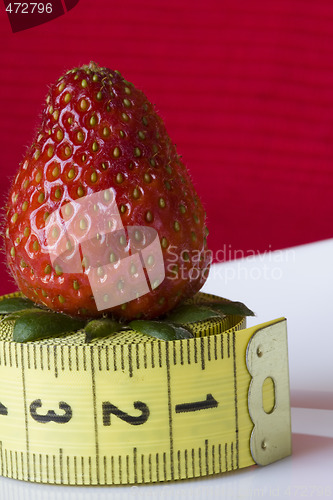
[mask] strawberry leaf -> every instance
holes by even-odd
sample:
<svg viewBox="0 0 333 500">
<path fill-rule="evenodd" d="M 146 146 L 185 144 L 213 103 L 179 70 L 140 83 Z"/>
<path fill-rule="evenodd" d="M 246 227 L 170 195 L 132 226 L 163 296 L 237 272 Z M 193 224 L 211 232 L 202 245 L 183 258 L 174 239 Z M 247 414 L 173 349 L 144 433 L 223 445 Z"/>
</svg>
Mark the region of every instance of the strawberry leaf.
<svg viewBox="0 0 333 500">
<path fill-rule="evenodd" d="M 76 331 L 85 325 L 86 321 L 78 318 L 73 318 L 65 314 L 39 310 L 25 310 L 16 315 L 13 334 L 13 341 L 20 342 L 34 341 L 40 339 L 57 336 Z"/>
<path fill-rule="evenodd" d="M 221 314 L 226 315 L 249 316 L 255 316 L 254 312 L 247 307 L 244 303 L 236 301 L 224 302 L 213 301 L 209 301 L 204 303 L 205 307 L 207 307 Z"/>
<path fill-rule="evenodd" d="M 26 309 L 18 310 L 11 313 L 2 318 L 0 322 L 16 321 L 19 318 L 29 312 L 30 313 L 40 312 L 42 310 L 38 308 L 28 308 Z"/>
<path fill-rule="evenodd" d="M 86 342 L 90 342 L 94 338 L 98 338 L 105 337 L 114 333 L 118 332 L 122 329 L 122 325 L 118 322 L 109 318 L 103 318 L 99 319 L 92 320 L 85 325 L 84 330 L 86 334 Z"/>
<path fill-rule="evenodd" d="M 138 320 L 134 320 L 129 323 L 129 327 L 141 333 L 164 341 L 177 340 L 187 338 L 192 338 L 193 334 L 184 328 L 163 322 L 158 321 Z"/>
<path fill-rule="evenodd" d="M 169 325 L 171 326 L 175 329 L 176 333 L 177 339 L 182 339 L 193 338 L 194 336 L 188 329 L 182 326 L 176 325 Z"/>
<path fill-rule="evenodd" d="M 210 318 L 220 316 L 219 311 L 213 310 L 205 305 L 195 305 L 185 304 L 175 309 L 166 317 L 166 321 L 177 324 L 183 324 L 206 320 Z"/>
<path fill-rule="evenodd" d="M 26 298 L 20 297 L 7 297 L 9 298 L 5 298 L 0 301 L 0 314 L 9 314 L 13 312 L 23 310 L 25 309 L 36 308 L 36 304 L 30 300 Z"/>
</svg>

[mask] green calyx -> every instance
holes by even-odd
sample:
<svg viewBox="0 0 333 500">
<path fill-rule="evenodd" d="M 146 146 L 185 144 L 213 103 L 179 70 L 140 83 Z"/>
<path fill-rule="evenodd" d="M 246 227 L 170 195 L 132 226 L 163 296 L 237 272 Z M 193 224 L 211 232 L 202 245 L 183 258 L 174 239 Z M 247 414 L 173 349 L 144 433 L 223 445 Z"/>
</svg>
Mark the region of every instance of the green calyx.
<svg viewBox="0 0 333 500">
<path fill-rule="evenodd" d="M 103 318 L 99 319 L 95 319 L 88 322 L 84 327 L 84 331 L 86 335 L 86 342 L 88 342 L 95 338 L 101 338 L 120 331 L 122 328 L 120 323 L 110 318 Z"/>
<path fill-rule="evenodd" d="M 190 324 L 203 322 L 212 319 L 224 318 L 228 315 L 241 316 L 254 316 L 253 312 L 240 302 L 234 302 L 216 298 L 189 303 L 187 301 L 164 316 L 155 320 L 147 320 L 143 319 L 133 320 L 128 323 L 119 322 L 110 317 L 104 317 L 88 320 L 40 308 L 26 297 L 11 297 L 7 296 L 0 300 L 0 313 L 3 317 L 0 322 L 13 322 L 13 340 L 20 343 L 61 336 L 75 332 L 82 332 L 85 336 L 85 342 L 90 342 L 94 339 L 106 337 L 125 330 L 132 330 L 144 335 L 164 341 L 187 339 L 194 338 Z"/>
<path fill-rule="evenodd" d="M 81 328 L 85 325 L 85 321 L 81 319 L 71 317 L 67 315 L 31 307 L 30 308 L 18 310 L 6 316 L 2 321 L 14 321 L 13 338 L 14 342 L 23 342 L 39 340 L 44 338 L 61 336 L 67 333 L 75 331 Z"/>
<path fill-rule="evenodd" d="M 166 320 L 176 324 L 183 324 L 206 320 L 216 316 L 220 316 L 219 312 L 213 310 L 207 307 L 203 306 L 190 304 L 186 304 L 179 307 L 173 310 L 167 315 Z"/>
<path fill-rule="evenodd" d="M 131 329 L 135 330 L 143 334 L 154 337 L 158 339 L 166 341 L 171 340 L 176 340 L 188 338 L 193 338 L 193 334 L 184 328 L 182 327 L 160 321 L 137 320 L 133 320 L 128 325 Z"/>
<path fill-rule="evenodd" d="M 8 314 L 25 309 L 35 308 L 36 306 L 33 302 L 26 298 L 20 297 L 6 297 L 0 301 L 0 314 Z"/>
</svg>

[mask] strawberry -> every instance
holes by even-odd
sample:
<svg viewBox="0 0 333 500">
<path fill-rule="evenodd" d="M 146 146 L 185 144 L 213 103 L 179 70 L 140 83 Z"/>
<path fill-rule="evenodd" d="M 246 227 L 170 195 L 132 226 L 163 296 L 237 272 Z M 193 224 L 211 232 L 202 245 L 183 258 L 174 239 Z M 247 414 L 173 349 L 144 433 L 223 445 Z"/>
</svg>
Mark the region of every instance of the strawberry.
<svg viewBox="0 0 333 500">
<path fill-rule="evenodd" d="M 184 299 L 192 296 L 201 288 L 207 277 L 211 257 L 206 244 L 205 213 L 187 171 L 167 133 L 164 124 L 144 94 L 123 78 L 119 72 L 91 64 L 70 70 L 50 87 L 40 126 L 32 145 L 27 151 L 9 193 L 6 216 L 5 244 L 8 266 L 19 288 L 26 297 L 53 310 L 73 315 L 96 316 L 109 313 L 118 318 L 131 319 L 139 317 L 152 318 L 165 314 Z M 47 235 L 52 217 L 67 206 L 75 211 L 81 201 L 105 191 L 110 193 L 118 210 L 118 232 L 104 234 L 98 248 L 85 233 L 79 243 L 86 242 L 95 257 L 95 262 L 88 262 L 77 243 L 74 252 L 67 252 L 66 269 L 52 256 L 50 239 Z M 164 279 L 150 285 L 146 292 L 113 305 L 97 307 L 95 290 L 98 285 L 111 296 L 116 296 L 121 288 L 109 272 L 106 288 L 103 267 L 113 261 L 114 270 L 127 255 L 138 255 L 148 243 L 152 243 L 156 233 L 165 275 Z M 123 285 L 133 292 L 135 271 L 131 274 L 128 270 L 124 274 Z M 52 229 L 56 248 L 59 240 L 64 242 L 64 231 L 61 225 Z M 92 223 L 90 227 L 101 222 L 104 216 L 96 217 Z M 140 244 L 140 227 L 147 232 Z M 115 235 L 123 231 L 121 246 Z M 84 232 L 87 223 L 82 223 L 79 228 Z M 145 277 L 150 274 L 145 261 Z M 79 256 L 82 267 L 77 265 Z"/>
</svg>

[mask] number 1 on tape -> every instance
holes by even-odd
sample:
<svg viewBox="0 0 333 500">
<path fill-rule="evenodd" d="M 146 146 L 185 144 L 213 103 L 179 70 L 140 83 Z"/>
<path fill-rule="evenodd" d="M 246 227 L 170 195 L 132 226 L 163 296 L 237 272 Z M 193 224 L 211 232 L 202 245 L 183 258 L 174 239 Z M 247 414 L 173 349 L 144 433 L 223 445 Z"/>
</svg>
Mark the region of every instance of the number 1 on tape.
<svg viewBox="0 0 333 500">
<path fill-rule="evenodd" d="M 171 342 L 152 340 L 131 332 L 124 332 L 109 339 L 99 339 L 89 344 L 80 343 L 77 333 L 64 339 L 18 344 L 8 340 L 8 331 L 0 342 L 0 375 L 2 382 L 0 390 L 0 472 L 4 476 L 44 483 L 63 484 L 131 484 L 173 480 L 203 476 L 233 470 L 255 464 L 268 464 L 291 453 L 291 444 L 286 319 L 280 319 L 246 329 L 242 318 L 230 316 L 222 326 L 216 321 L 210 321 L 203 336 Z"/>
</svg>

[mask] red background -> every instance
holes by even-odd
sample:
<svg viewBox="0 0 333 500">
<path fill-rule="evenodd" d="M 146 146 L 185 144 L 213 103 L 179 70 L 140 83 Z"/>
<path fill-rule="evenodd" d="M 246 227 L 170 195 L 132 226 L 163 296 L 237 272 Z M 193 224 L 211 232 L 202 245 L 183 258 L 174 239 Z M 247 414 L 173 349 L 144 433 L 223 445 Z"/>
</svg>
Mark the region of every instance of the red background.
<svg viewBox="0 0 333 500">
<path fill-rule="evenodd" d="M 261 252 L 297 245 L 333 236 L 331 221 L 333 209 L 333 4 L 331 0 L 153 0 L 80 0 L 75 8 L 51 22 L 13 34 L 3 4 L 0 5 L 1 63 L 0 96 L 1 179 L 0 198 L 3 202 L 26 146 L 32 141 L 48 86 L 66 70 L 93 60 L 104 66 L 117 69 L 145 93 L 156 106 L 192 175 L 193 180 L 206 208 L 210 233 L 208 241 L 212 251 L 227 249 L 231 258 L 237 250 Z M 0 258 L 0 294 L 14 290 Z"/>
</svg>

